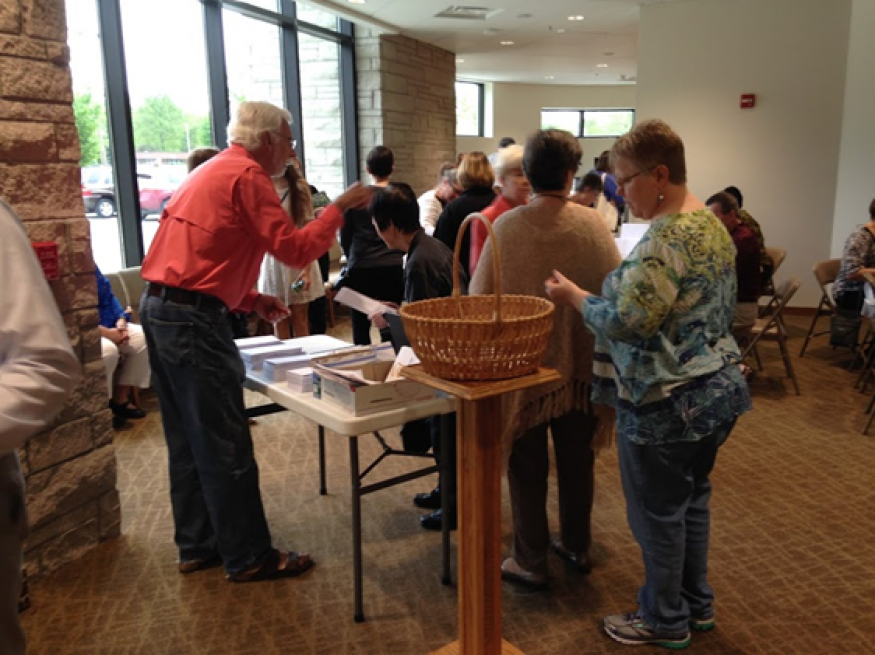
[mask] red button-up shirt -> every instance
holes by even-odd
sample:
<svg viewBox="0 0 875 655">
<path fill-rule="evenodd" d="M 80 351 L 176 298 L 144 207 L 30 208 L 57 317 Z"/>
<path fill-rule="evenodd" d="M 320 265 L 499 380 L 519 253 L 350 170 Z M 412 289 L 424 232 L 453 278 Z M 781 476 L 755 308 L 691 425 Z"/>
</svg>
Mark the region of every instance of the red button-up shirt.
<svg viewBox="0 0 875 655">
<path fill-rule="evenodd" d="M 343 215 L 334 204 L 327 207 L 318 218 L 301 230 L 296 227 L 282 206 L 269 176 L 242 146 L 233 145 L 193 171 L 175 193 L 163 212 L 160 225 L 142 267 L 142 279 L 168 286 L 201 292 L 220 298 L 230 309 L 250 311 L 258 294 L 253 291 L 264 255 L 268 252 L 287 265 L 302 268 L 326 252 L 336 238 L 336 232 L 343 222 Z"/>
</svg>

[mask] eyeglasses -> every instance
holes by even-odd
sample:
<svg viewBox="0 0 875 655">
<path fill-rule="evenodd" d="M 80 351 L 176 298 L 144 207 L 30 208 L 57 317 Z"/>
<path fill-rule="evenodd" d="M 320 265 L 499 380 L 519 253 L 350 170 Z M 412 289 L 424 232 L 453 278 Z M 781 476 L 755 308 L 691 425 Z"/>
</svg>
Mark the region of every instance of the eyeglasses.
<svg viewBox="0 0 875 655">
<path fill-rule="evenodd" d="M 642 170 L 630 175 L 625 178 L 615 177 L 615 180 L 619 188 L 627 186 L 629 182 L 642 174 L 652 172 L 653 169 L 644 169 Z"/>
<path fill-rule="evenodd" d="M 297 141 L 293 138 L 292 137 L 288 137 L 288 141 L 290 146 L 293 150 L 295 150 L 297 145 Z M 286 138 L 282 133 L 273 131 L 271 133 L 284 139 Z"/>
</svg>

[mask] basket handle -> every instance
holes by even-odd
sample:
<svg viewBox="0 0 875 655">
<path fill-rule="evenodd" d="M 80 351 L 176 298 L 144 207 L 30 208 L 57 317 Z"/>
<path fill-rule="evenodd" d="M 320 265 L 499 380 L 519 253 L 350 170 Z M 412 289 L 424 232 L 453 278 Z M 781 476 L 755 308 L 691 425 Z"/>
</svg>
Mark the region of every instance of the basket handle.
<svg viewBox="0 0 875 655">
<path fill-rule="evenodd" d="M 462 243 L 465 232 L 472 221 L 478 219 L 485 225 L 489 238 L 492 242 L 494 252 L 493 261 L 494 287 L 494 319 L 499 325 L 502 320 L 501 297 L 500 261 L 498 244 L 491 221 L 479 212 L 468 215 L 460 226 L 455 243 L 453 269 L 453 298 L 462 297 L 459 283 L 460 261 Z M 458 307 L 461 313 L 461 302 Z"/>
</svg>

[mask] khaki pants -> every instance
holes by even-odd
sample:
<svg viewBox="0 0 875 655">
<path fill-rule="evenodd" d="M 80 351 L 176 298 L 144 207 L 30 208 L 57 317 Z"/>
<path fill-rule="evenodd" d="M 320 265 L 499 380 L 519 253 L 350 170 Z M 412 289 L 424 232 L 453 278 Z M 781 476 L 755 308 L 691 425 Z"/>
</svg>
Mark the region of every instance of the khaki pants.
<svg viewBox="0 0 875 655">
<path fill-rule="evenodd" d="M 594 455 L 591 445 L 597 419 L 582 412 L 575 411 L 529 430 L 514 441 L 508 467 L 508 473 L 514 528 L 513 555 L 518 564 L 527 571 L 539 574 L 547 574 L 547 556 L 550 540 L 546 508 L 549 467 L 547 436 L 548 426 L 552 434 L 556 466 L 561 530 L 560 535 L 564 548 L 575 553 L 587 552 L 591 543 L 591 530 L 590 523 L 594 489 Z"/>
</svg>

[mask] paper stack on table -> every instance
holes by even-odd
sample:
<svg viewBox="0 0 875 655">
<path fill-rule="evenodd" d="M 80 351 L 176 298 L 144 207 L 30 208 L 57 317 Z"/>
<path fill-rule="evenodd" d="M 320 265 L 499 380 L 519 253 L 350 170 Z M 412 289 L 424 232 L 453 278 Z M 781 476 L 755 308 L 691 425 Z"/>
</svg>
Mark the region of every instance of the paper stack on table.
<svg viewBox="0 0 875 655">
<path fill-rule="evenodd" d="M 290 388 L 294 391 L 302 393 L 308 393 L 312 391 L 313 375 L 313 369 L 309 367 L 294 369 L 287 371 L 287 381 Z"/>
<path fill-rule="evenodd" d="M 242 350 L 240 354 L 247 368 L 253 371 L 260 370 L 266 360 L 303 354 L 303 348 L 285 345 L 281 342 L 278 344 Z"/>
<path fill-rule="evenodd" d="M 234 339 L 235 343 L 240 351 L 247 350 L 255 348 L 281 344 L 282 342 L 274 336 L 261 336 L 257 337 L 253 337 Z"/>
<path fill-rule="evenodd" d="M 269 381 L 278 382 L 286 379 L 286 372 L 296 369 L 310 366 L 313 355 L 303 353 L 291 356 L 273 357 L 266 359 L 263 363 L 263 367 L 262 376 Z"/>
</svg>

